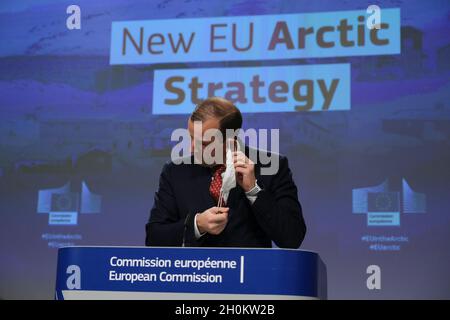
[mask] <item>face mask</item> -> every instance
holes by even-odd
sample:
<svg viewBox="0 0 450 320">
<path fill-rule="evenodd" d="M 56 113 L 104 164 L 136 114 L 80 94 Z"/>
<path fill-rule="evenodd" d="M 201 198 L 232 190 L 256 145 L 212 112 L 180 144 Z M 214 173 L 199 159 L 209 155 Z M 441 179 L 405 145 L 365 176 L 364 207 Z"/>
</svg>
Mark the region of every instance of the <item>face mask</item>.
<svg viewBox="0 0 450 320">
<path fill-rule="evenodd" d="M 228 140 L 227 144 L 226 161 L 226 168 L 223 175 L 222 182 L 222 186 L 221 191 L 223 200 L 226 202 L 228 198 L 230 192 L 235 186 L 236 188 L 236 176 L 233 159 L 231 145 Z"/>
</svg>

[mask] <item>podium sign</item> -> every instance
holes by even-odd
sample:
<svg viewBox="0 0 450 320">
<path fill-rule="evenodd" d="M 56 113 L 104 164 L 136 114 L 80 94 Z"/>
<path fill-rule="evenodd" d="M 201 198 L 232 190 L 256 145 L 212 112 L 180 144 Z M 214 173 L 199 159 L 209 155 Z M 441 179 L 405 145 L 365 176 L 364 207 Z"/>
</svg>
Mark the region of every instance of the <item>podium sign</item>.
<svg viewBox="0 0 450 320">
<path fill-rule="evenodd" d="M 326 298 L 326 274 L 325 267 L 319 256 L 314 252 L 286 249 L 199 248 L 145 247 L 67 247 L 59 249 L 55 299 L 184 299 L 188 300 L 203 299 L 207 300 L 220 299 L 309 299 Z"/>
</svg>

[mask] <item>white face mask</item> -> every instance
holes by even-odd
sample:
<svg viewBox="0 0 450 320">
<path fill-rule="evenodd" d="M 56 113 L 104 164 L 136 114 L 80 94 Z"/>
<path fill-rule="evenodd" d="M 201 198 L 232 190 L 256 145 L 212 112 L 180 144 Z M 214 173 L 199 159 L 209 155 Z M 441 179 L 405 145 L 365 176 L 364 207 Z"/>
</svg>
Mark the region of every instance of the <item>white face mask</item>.
<svg viewBox="0 0 450 320">
<path fill-rule="evenodd" d="M 233 145 L 228 142 L 227 141 L 226 162 L 226 168 L 223 175 L 221 192 L 224 200 L 226 202 L 228 198 L 230 192 L 235 186 L 236 188 L 236 176 L 233 159 L 231 145 Z"/>
</svg>

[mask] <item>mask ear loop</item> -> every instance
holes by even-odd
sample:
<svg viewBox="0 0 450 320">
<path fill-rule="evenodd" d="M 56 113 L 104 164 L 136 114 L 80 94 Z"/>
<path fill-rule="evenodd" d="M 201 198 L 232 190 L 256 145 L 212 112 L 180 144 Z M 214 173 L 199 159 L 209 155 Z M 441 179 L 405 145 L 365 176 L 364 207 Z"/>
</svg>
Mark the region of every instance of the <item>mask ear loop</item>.
<svg viewBox="0 0 450 320">
<path fill-rule="evenodd" d="M 222 190 L 221 189 L 218 201 L 217 207 L 221 207 L 223 194 Z"/>
</svg>

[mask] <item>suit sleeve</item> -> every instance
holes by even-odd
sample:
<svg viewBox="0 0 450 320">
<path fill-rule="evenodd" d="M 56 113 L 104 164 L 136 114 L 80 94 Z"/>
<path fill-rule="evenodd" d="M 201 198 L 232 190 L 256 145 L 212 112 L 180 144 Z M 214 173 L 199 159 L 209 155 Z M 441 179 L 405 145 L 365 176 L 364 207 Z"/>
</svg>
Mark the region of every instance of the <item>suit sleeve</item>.
<svg viewBox="0 0 450 320">
<path fill-rule="evenodd" d="M 159 182 L 159 188 L 155 194 L 154 203 L 150 213 L 150 217 L 146 227 L 146 240 L 145 242 L 147 246 L 181 246 L 184 238 L 186 245 L 195 245 L 197 241 L 195 238 L 193 225 L 194 221 L 193 213 L 181 218 L 172 186 L 173 181 L 170 168 L 170 164 L 166 164 L 163 168 Z"/>
<path fill-rule="evenodd" d="M 256 200 L 251 206 L 253 213 L 261 227 L 264 231 L 279 248 L 299 248 L 306 234 L 306 226 L 303 218 L 301 205 L 298 199 L 297 188 L 292 178 L 292 174 L 289 168 L 287 158 L 280 156 L 279 169 L 269 186 L 260 185 L 263 190 L 259 192 Z M 258 186 L 261 181 L 258 180 Z"/>
</svg>

